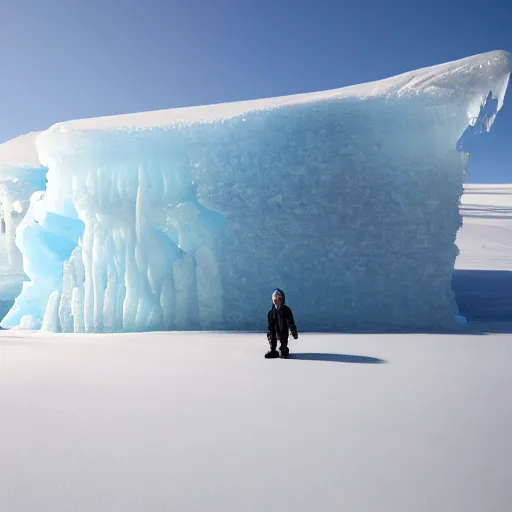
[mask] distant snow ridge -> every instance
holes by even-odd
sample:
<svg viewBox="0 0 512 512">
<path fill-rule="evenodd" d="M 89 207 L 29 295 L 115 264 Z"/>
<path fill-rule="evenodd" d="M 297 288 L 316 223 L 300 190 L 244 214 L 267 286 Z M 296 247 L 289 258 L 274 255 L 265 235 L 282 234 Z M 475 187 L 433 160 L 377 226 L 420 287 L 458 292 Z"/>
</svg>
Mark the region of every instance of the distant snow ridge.
<svg viewBox="0 0 512 512">
<path fill-rule="evenodd" d="M 47 190 L 38 207 L 38 218 L 51 219 L 55 240 L 28 239 L 21 247 L 34 282 L 42 280 L 39 297 L 19 297 L 17 314 L 6 317 L 1 325 L 40 325 L 49 330 L 89 332 L 167 329 L 262 329 L 272 290 L 277 286 L 284 289 L 302 330 L 433 328 L 453 325 L 457 308 L 450 285 L 456 254 L 455 237 L 461 223 L 458 207 L 466 172 L 465 139 L 483 129 L 488 130 L 502 105 L 511 70 L 511 55 L 498 51 L 408 73 L 387 80 L 320 93 L 60 123 L 38 136 L 36 143 L 41 161 L 49 168 Z M 50 268 L 33 264 L 43 244 L 48 249 L 56 245 L 63 263 Z"/>
</svg>

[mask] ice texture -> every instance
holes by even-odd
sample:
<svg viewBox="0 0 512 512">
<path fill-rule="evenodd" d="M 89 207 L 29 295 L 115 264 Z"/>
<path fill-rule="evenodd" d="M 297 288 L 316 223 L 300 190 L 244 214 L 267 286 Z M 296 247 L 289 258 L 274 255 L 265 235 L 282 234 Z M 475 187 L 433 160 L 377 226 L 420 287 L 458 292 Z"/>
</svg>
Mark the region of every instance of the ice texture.
<svg viewBox="0 0 512 512">
<path fill-rule="evenodd" d="M 15 243 L 16 231 L 28 210 L 31 195 L 35 192 L 45 190 L 46 174 L 47 169 L 40 163 L 35 144 L 38 132 L 34 132 L 0 144 L 0 319 L 5 314 L 21 291 L 25 275 L 23 267 L 22 256 Z"/>
<path fill-rule="evenodd" d="M 511 70 L 511 55 L 497 51 L 407 73 L 381 81 L 319 93 L 59 123 L 38 136 L 36 141 L 39 157 L 48 168 L 46 193 L 34 201 L 20 245 L 29 278 L 38 285 L 20 294 L 17 313 L 3 320 L 3 327 L 24 324 L 55 331 L 96 332 L 171 329 L 263 330 L 272 291 L 277 287 L 284 289 L 300 330 L 311 330 L 433 328 L 452 326 L 458 313 L 450 282 L 457 251 L 455 238 L 462 221 L 458 209 L 467 167 L 464 140 L 482 130 L 488 130 L 502 105 Z M 28 235 L 36 223 L 43 230 Z"/>
</svg>

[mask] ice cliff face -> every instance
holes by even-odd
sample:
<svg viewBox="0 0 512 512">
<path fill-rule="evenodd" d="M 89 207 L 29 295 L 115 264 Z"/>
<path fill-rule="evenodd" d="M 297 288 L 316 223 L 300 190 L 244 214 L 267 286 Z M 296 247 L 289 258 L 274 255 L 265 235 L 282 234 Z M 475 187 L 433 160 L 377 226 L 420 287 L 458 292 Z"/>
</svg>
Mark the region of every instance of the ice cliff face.
<svg viewBox="0 0 512 512">
<path fill-rule="evenodd" d="M 509 53 L 493 52 L 375 82 L 321 93 L 68 122 L 55 125 L 36 139 L 39 157 L 48 170 L 45 196 L 36 197 L 18 235 L 32 285 L 24 290 L 1 325 L 41 326 L 54 331 L 122 331 L 160 329 L 265 329 L 265 312 L 275 286 L 285 289 L 301 330 L 432 328 L 450 325 L 457 311 L 451 287 L 451 276 L 457 251 L 454 241 L 461 223 L 458 206 L 466 171 L 464 139 L 490 126 L 503 101 L 512 66 Z M 48 256 L 43 263 L 37 255 L 42 252 Z"/>
</svg>

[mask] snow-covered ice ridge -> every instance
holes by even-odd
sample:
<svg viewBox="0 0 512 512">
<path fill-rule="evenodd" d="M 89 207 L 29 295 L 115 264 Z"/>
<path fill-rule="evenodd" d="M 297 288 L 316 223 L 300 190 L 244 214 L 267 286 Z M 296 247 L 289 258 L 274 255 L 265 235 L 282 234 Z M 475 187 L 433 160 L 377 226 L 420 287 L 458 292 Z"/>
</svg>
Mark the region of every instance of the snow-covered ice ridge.
<svg viewBox="0 0 512 512">
<path fill-rule="evenodd" d="M 46 192 L 35 196 L 17 236 L 29 282 L 2 323 L 4 327 L 21 325 L 59 331 L 128 331 L 162 329 L 260 329 L 273 287 L 285 288 L 302 330 L 336 330 L 341 328 L 434 327 L 450 325 L 457 311 L 450 283 L 457 251 L 454 239 L 461 224 L 458 206 L 466 173 L 465 138 L 488 129 L 502 105 L 511 72 L 511 55 L 498 51 L 418 70 L 377 82 L 312 94 L 57 123 L 35 139 L 39 160 L 48 168 Z"/>
</svg>

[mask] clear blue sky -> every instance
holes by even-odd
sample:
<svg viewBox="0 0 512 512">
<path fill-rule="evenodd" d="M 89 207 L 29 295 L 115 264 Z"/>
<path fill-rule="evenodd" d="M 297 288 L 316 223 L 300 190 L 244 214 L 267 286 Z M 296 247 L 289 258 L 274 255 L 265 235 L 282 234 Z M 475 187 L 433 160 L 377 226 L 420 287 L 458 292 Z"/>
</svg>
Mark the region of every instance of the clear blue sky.
<svg viewBox="0 0 512 512">
<path fill-rule="evenodd" d="M 324 90 L 387 77 L 406 71 L 496 49 L 512 50 L 512 0 L 465 1 L 367 0 L 144 0 L 0 0 L 0 142 L 30 131 L 44 129 L 56 122 L 70 119 Z M 479 138 L 472 155 L 471 182 L 512 182 L 512 86 L 490 135 Z"/>
</svg>

